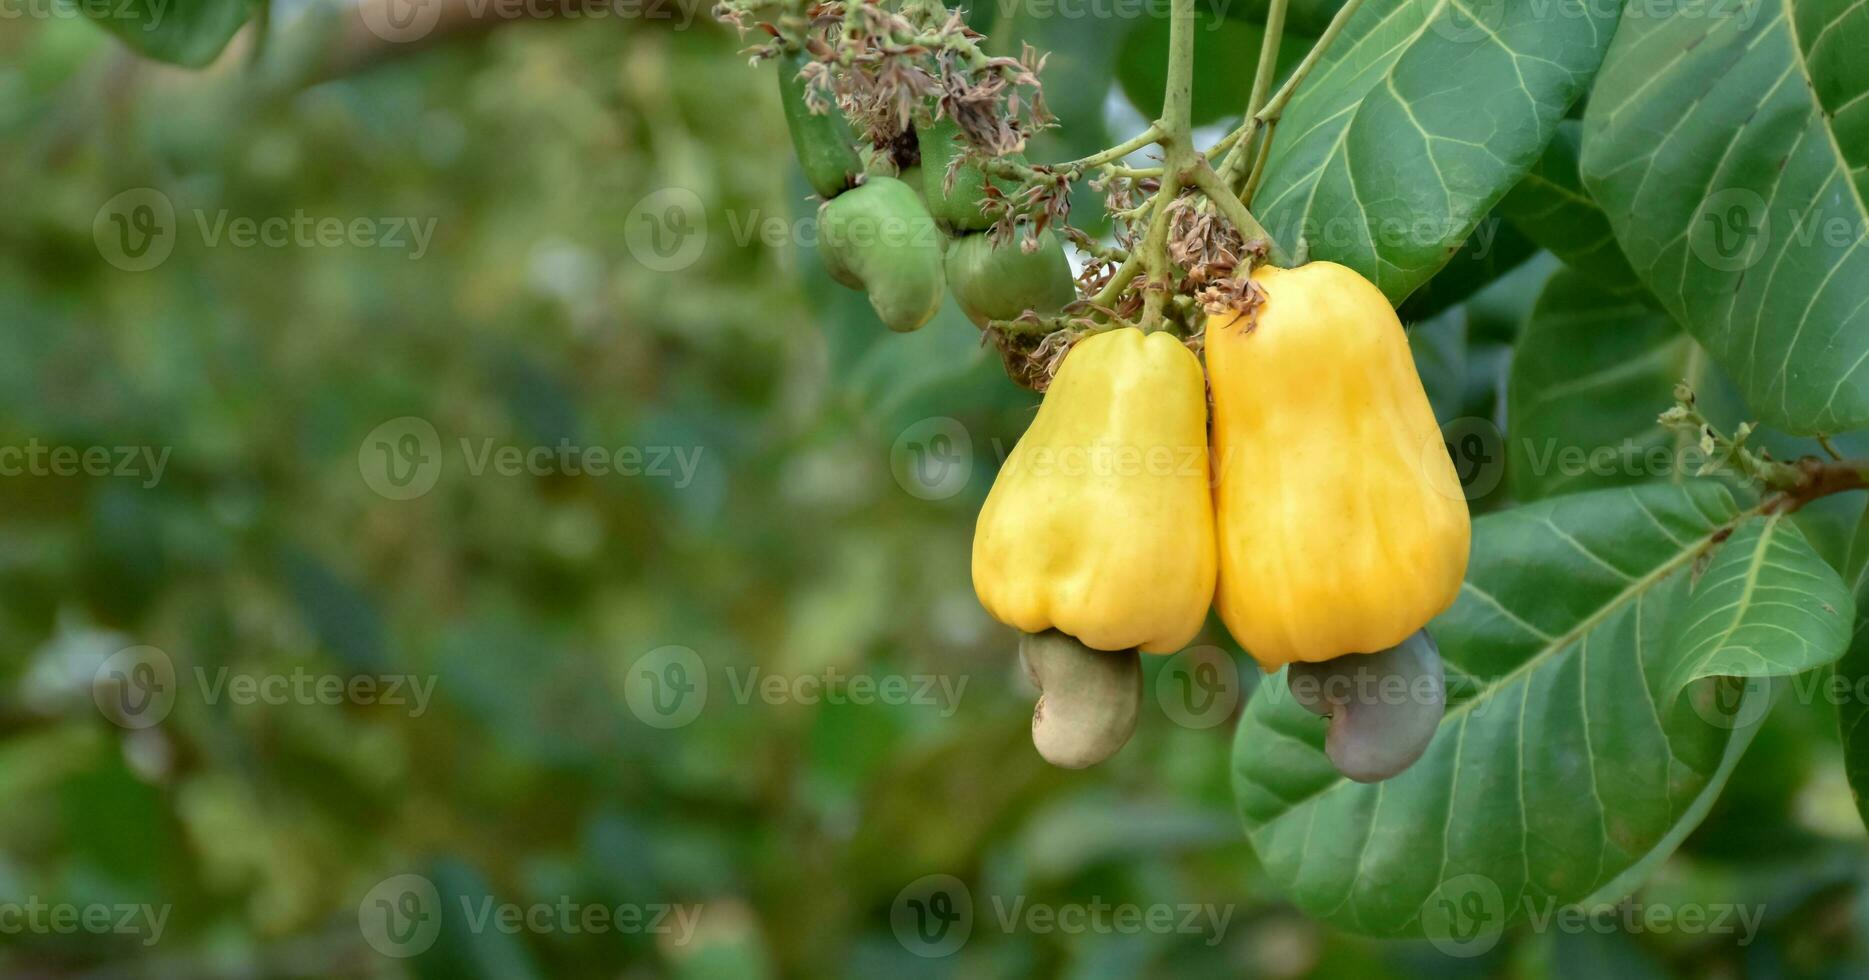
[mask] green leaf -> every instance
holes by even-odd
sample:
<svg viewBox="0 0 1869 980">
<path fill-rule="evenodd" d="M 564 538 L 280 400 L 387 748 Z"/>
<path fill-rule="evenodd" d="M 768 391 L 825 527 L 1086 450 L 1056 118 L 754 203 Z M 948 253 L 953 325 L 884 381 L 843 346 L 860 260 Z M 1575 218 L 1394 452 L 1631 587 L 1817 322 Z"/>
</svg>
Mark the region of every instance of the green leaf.
<svg viewBox="0 0 1869 980">
<path fill-rule="evenodd" d="M 1605 291 L 1594 276 L 1566 268 L 1552 277 L 1542 291 L 1518 341 L 1508 384 L 1508 473 L 1514 495 L 1524 502 L 1562 493 L 1676 478 L 1688 446 L 1656 420 L 1673 402 L 1672 387 L 1684 379 L 1698 391 L 1707 365 L 1697 345 L 1665 314 L 1652 309 L 1635 296 Z"/>
<path fill-rule="evenodd" d="M 216 59 L 240 27 L 246 23 L 257 5 L 251 0 L 115 0 L 106 4 L 90 0 L 69 0 L 76 9 L 144 56 L 193 69 L 206 66 Z"/>
<path fill-rule="evenodd" d="M 1466 5 L 1440 0 L 1369 0 L 1354 17 L 1284 112 L 1274 138 L 1265 185 L 1255 194 L 1254 213 L 1292 254 L 1339 262 L 1364 274 L 1398 304 L 1442 267 L 1482 219 L 1539 157 L 1569 105 L 1587 88 L 1614 31 L 1621 5 L 1574 0 L 1505 0 L 1487 5 L 1477 21 Z"/>
<path fill-rule="evenodd" d="M 1698 677 L 1786 677 L 1831 663 L 1844 653 L 1854 621 L 1854 601 L 1842 579 L 1812 548 L 1800 530 L 1780 513 L 1743 523 L 1718 550 L 1711 565 L 1696 581 L 1685 609 L 1666 690 L 1677 693 Z"/>
<path fill-rule="evenodd" d="M 1447 666 L 1450 706 L 1429 751 L 1411 769 L 1381 784 L 1357 784 L 1339 777 L 1322 751 L 1325 722 L 1294 702 L 1281 675 L 1260 685 L 1241 720 L 1235 745 L 1235 788 L 1249 836 L 1268 873 L 1305 912 L 1362 933 L 1447 940 L 1445 911 L 1480 904 L 1494 933 L 1546 902 L 1571 903 L 1611 886 L 1626 888 L 1628 870 L 1650 867 L 1701 818 L 1755 727 L 1759 691 L 1747 691 L 1738 703 L 1717 697 L 1726 681 L 1700 681 L 1671 713 L 1659 709 L 1675 694 L 1662 683 L 1673 671 L 1675 615 L 1687 600 L 1692 565 L 1737 512 L 1725 488 L 1703 481 L 1680 486 L 1650 485 L 1559 497 L 1478 519 L 1466 584 L 1453 608 L 1430 624 Z"/>
<path fill-rule="evenodd" d="M 1647 291 L 1617 243 L 1606 214 L 1584 188 L 1579 167 L 1583 124 L 1567 118 L 1560 123 L 1555 136 L 1528 174 L 1501 201 L 1498 211 L 1525 235 L 1563 260 L 1566 264 L 1586 274 L 1597 289 L 1612 293 L 1639 293 L 1647 300 Z"/>
<path fill-rule="evenodd" d="M 1859 814 L 1869 826 L 1869 698 L 1862 697 L 1862 692 L 1869 691 L 1869 508 L 1866 508 L 1854 534 L 1843 568 L 1850 581 L 1858 616 L 1853 628 L 1850 649 L 1836 666 L 1836 676 L 1851 696 L 1841 698 L 1838 707 L 1838 721 L 1844 755 L 1845 772 Z"/>
<path fill-rule="evenodd" d="M 1766 422 L 1793 433 L 1838 432 L 1869 425 L 1869 207 L 1869 70 L 1862 54 L 1869 7 L 1851 0 L 1789 0 L 1730 9 L 1682 6 L 1671 15 L 1631 20 L 1616 36 L 1585 120 L 1582 171 L 1592 196 L 1601 203 L 1631 264 L 1662 303 L 1734 378 L 1751 408 Z"/>
</svg>

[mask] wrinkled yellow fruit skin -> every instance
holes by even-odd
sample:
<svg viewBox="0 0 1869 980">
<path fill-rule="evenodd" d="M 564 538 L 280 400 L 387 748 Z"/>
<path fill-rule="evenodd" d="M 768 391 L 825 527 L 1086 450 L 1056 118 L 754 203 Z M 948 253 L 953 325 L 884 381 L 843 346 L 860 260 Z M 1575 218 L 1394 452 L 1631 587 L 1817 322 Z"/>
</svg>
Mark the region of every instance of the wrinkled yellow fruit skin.
<svg viewBox="0 0 1869 980">
<path fill-rule="evenodd" d="M 1202 627 L 1213 595 L 1216 565 L 1203 377 L 1198 359 L 1173 336 L 1124 328 L 1087 337 L 1068 353 L 1031 425 L 1006 460 L 979 515 L 973 543 L 972 574 L 978 599 L 995 619 L 1031 634 L 1053 627 L 1096 649 L 1172 652 L 1185 646 Z"/>
<path fill-rule="evenodd" d="M 1215 607 L 1236 640 L 1269 672 L 1294 661 L 1324 661 L 1349 653 L 1370 653 L 1397 645 L 1453 603 L 1461 586 L 1469 553 L 1470 523 L 1464 496 L 1412 359 L 1403 327 L 1382 293 L 1358 273 L 1334 263 L 1316 262 L 1289 271 L 1263 266 L 1252 275 L 1267 297 L 1249 330 L 1250 318 L 1212 317 L 1204 337 L 1214 405 L 1213 451 L 1217 543 L 1221 565 Z"/>
</svg>

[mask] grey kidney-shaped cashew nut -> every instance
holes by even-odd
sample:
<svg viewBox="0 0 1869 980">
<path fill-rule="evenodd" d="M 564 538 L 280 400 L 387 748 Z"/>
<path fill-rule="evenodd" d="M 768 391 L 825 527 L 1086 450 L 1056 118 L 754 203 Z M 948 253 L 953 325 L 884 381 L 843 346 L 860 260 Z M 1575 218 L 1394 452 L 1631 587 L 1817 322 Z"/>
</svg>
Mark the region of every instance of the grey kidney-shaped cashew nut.
<svg viewBox="0 0 1869 980">
<path fill-rule="evenodd" d="M 1426 630 L 1419 630 L 1395 647 L 1369 654 L 1350 654 L 1319 663 L 1293 663 L 1286 679 L 1292 695 L 1304 708 L 1329 719 L 1325 753 L 1341 774 L 1358 782 L 1377 782 L 1401 773 L 1421 757 L 1433 738 L 1445 710 L 1444 672 L 1438 649 Z"/>
<path fill-rule="evenodd" d="M 1042 693 L 1033 712 L 1032 741 L 1042 757 L 1055 766 L 1076 769 L 1088 767 L 1112 756 L 1126 743 L 1135 730 L 1142 696 L 1142 678 L 1138 650 L 1098 651 L 1057 630 L 1021 635 L 1020 656 L 1029 676 Z"/>
</svg>

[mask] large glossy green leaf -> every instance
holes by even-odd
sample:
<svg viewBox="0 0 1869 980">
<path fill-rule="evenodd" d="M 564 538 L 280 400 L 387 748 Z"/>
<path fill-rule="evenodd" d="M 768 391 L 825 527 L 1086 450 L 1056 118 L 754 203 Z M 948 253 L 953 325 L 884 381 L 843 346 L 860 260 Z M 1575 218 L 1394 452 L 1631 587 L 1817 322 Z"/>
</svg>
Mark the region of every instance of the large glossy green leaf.
<svg viewBox="0 0 1869 980">
<path fill-rule="evenodd" d="M 1576 119 L 1561 120 L 1555 135 L 1529 173 L 1502 200 L 1497 210 L 1525 235 L 1588 277 L 1596 288 L 1606 293 L 1640 293 L 1646 298 L 1646 290 L 1617 243 L 1607 216 L 1583 186 L 1579 166 L 1583 125 Z"/>
<path fill-rule="evenodd" d="M 1665 14 L 1630 20 L 1616 36 L 1586 116 L 1582 165 L 1585 182 L 1608 215 L 1623 251 L 1654 294 L 1733 377 L 1758 417 L 1793 433 L 1840 431 L 1869 425 L 1869 212 L 1864 203 L 1869 172 L 1869 7 L 1855 0 L 1777 0 L 1759 5 L 1682 5 Z"/>
<path fill-rule="evenodd" d="M 1844 754 L 1845 771 L 1859 814 L 1869 825 L 1869 509 L 1865 509 L 1844 562 L 1858 613 L 1849 650 L 1835 668 L 1845 694 L 1838 703 L 1838 722 Z"/>
<path fill-rule="evenodd" d="M 145 57 L 192 68 L 202 67 L 214 61 L 262 0 L 162 0 L 121 0 L 111 3 L 77 2 L 75 8 Z"/>
<path fill-rule="evenodd" d="M 1504 0 L 1484 5 L 1476 18 L 1470 5 L 1445 0 L 1369 0 L 1357 13 L 1285 111 L 1271 150 L 1266 181 L 1253 202 L 1255 214 L 1290 252 L 1339 262 L 1362 272 L 1397 304 L 1444 265 L 1478 223 L 1535 162 L 1570 104 L 1587 88 L 1614 31 L 1620 5 L 1579 0 Z"/>
<path fill-rule="evenodd" d="M 1690 445 L 1656 421 L 1659 414 L 1673 403 L 1672 388 L 1684 379 L 1699 391 L 1707 368 L 1704 353 L 1666 314 L 1653 309 L 1633 295 L 1601 289 L 1595 277 L 1567 268 L 1553 276 L 1542 291 L 1516 347 L 1508 389 L 1508 473 L 1514 495 L 1522 501 L 1590 489 L 1679 478 Z"/>
<path fill-rule="evenodd" d="M 1695 583 L 1675 641 L 1677 649 L 1665 689 L 1677 693 L 1694 679 L 1711 676 L 1782 677 L 1832 663 L 1844 653 L 1854 622 L 1854 601 L 1842 578 L 1811 547 L 1801 531 L 1781 513 L 1743 523 L 1720 548 L 1713 561 Z"/>
<path fill-rule="evenodd" d="M 1645 873 L 1700 820 L 1755 728 L 1760 690 L 1724 699 L 1732 681 L 1696 682 L 1671 712 L 1674 628 L 1688 594 L 1693 565 L 1737 513 L 1726 489 L 1703 481 L 1680 485 L 1655 484 L 1553 498 L 1477 520 L 1468 579 L 1455 606 L 1431 624 L 1448 668 L 1450 707 L 1427 754 L 1409 770 L 1381 784 L 1358 784 L 1339 777 L 1322 751 L 1325 722 L 1292 701 L 1282 674 L 1259 686 L 1238 728 L 1234 763 L 1236 792 L 1249 835 L 1268 872 L 1306 912 L 1363 933 L 1447 938 L 1445 911 L 1479 905 L 1495 931 L 1548 902 L 1567 903 L 1634 885 L 1629 875 Z"/>
</svg>

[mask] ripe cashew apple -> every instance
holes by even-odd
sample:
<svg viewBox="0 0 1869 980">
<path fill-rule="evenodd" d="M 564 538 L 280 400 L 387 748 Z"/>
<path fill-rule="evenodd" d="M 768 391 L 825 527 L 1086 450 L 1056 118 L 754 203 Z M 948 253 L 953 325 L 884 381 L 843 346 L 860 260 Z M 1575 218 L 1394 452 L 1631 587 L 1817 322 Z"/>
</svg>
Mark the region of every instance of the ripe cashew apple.
<svg viewBox="0 0 1869 980">
<path fill-rule="evenodd" d="M 1030 634 L 1055 629 L 1094 649 L 1174 652 L 1190 642 L 1202 626 L 1214 592 L 1216 565 L 1213 511 L 1209 481 L 1205 392 L 1199 360 L 1174 336 L 1123 328 L 1089 336 L 1068 352 L 1029 428 L 1006 459 L 980 512 L 973 541 L 972 576 L 977 595 L 991 616 Z"/>
<path fill-rule="evenodd" d="M 946 287 L 942 266 L 942 237 L 914 191 L 899 179 L 872 175 L 860 186 L 837 195 L 820 208 L 820 254 L 830 275 L 845 286 L 866 291 L 873 309 L 889 329 L 903 333 L 920 328 L 939 311 Z"/>
<path fill-rule="evenodd" d="M 1317 662 L 1396 647 L 1452 604 L 1461 586 L 1469 553 L 1470 523 L 1464 496 L 1412 359 L 1404 329 L 1382 293 L 1358 273 L 1335 263 L 1318 262 L 1287 270 L 1265 266 L 1251 276 L 1265 294 L 1256 314 L 1212 316 L 1204 340 L 1214 411 L 1212 441 L 1219 576 L 1215 605 L 1231 634 L 1268 671 L 1293 662 Z"/>
</svg>

